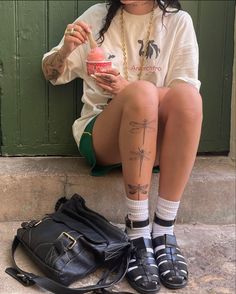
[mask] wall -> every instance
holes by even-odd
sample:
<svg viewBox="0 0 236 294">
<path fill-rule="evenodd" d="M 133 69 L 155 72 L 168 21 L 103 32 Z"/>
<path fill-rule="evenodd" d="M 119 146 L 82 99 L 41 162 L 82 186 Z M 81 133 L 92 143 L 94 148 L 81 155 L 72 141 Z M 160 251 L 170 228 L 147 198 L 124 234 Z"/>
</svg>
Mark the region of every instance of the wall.
<svg viewBox="0 0 236 294">
<path fill-rule="evenodd" d="M 0 152 L 2 156 L 59 155 L 78 155 L 78 150 L 73 138 L 71 130 L 72 123 L 80 114 L 81 106 L 82 85 L 80 79 L 66 85 L 54 87 L 44 80 L 41 69 L 41 59 L 43 54 L 59 42 L 67 24 L 72 21 L 89 6 L 99 1 L 97 0 L 49 0 L 33 1 L 19 0 L 5 1 L 0 0 L 0 38 L 1 42 L 0 49 L 0 116 Z M 199 151 L 228 154 L 230 147 L 230 130 L 232 79 L 235 1 L 193 0 L 195 1 L 181 1 L 183 7 L 191 14 L 199 42 L 200 60 L 199 77 L 202 83 L 201 90 L 204 106 L 204 120 Z"/>
<path fill-rule="evenodd" d="M 235 22 L 234 41 L 234 57 L 233 76 L 232 93 L 231 110 L 231 128 L 230 147 L 230 157 L 234 160 L 236 160 L 236 8 L 235 11 Z"/>
</svg>

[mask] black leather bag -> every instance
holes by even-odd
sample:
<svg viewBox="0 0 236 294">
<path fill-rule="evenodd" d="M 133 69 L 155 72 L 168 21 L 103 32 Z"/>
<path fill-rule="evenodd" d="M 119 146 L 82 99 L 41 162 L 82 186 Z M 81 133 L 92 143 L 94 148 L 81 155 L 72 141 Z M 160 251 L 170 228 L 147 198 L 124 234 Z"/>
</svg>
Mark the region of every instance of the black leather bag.
<svg viewBox="0 0 236 294">
<path fill-rule="evenodd" d="M 130 243 L 126 234 L 120 229 L 109 222 L 102 216 L 90 209 L 86 207 L 84 199 L 80 196 L 76 194 L 69 200 L 64 199 L 64 203 L 58 202 L 56 207 L 60 206 L 56 212 L 45 216 L 41 221 L 33 221 L 22 223 L 22 227 L 17 230 L 17 235 L 13 241 L 12 252 L 14 267 L 6 269 L 6 272 L 26 286 L 35 284 L 53 293 L 66 294 L 85 293 L 94 290 L 110 287 L 121 280 L 124 276 L 126 272 L 130 254 Z M 19 244 L 21 244 L 30 257 L 38 266 L 45 273 L 46 277 L 41 277 L 24 271 L 16 265 L 14 255 L 16 249 Z M 66 287 L 79 279 L 84 277 L 101 267 L 104 267 L 103 275 L 97 284 L 75 289 Z"/>
</svg>

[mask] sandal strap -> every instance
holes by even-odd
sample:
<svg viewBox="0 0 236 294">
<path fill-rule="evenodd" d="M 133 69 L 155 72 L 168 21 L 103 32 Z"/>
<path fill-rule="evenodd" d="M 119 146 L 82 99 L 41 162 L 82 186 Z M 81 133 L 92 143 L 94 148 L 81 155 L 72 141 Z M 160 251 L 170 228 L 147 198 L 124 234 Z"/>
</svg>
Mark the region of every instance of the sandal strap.
<svg viewBox="0 0 236 294">
<path fill-rule="evenodd" d="M 165 234 L 165 235 L 157 237 L 153 240 L 153 244 L 154 248 L 158 247 L 159 246 L 164 245 L 172 247 L 176 247 L 178 246 L 177 243 L 175 235 L 171 235 Z"/>
<path fill-rule="evenodd" d="M 155 214 L 154 218 L 154 222 L 159 225 L 165 227 L 170 227 L 174 225 L 176 220 L 177 219 L 171 220 L 164 220 L 160 218 Z"/>
<path fill-rule="evenodd" d="M 143 249 L 147 250 L 147 248 L 153 249 L 152 240 L 148 238 L 139 237 L 141 238 L 133 239 L 132 242 L 133 246 L 139 249 Z"/>
<path fill-rule="evenodd" d="M 151 239 L 141 237 L 136 239 L 132 239 L 131 242 L 133 249 L 129 265 L 127 271 L 127 277 L 129 282 L 138 292 L 143 293 L 156 293 L 160 287 L 158 271 L 158 268 L 156 264 L 155 257 L 153 252 L 152 241 Z"/>
<path fill-rule="evenodd" d="M 130 228 L 131 229 L 136 228 L 140 228 L 145 227 L 149 225 L 149 218 L 143 221 L 134 221 L 129 219 L 127 215 L 125 219 L 126 226 Z"/>
<path fill-rule="evenodd" d="M 153 240 L 153 244 L 155 251 L 156 262 L 159 270 L 159 276 L 163 284 L 168 288 L 176 289 L 182 288 L 187 284 L 188 276 L 188 271 L 186 261 L 179 248 L 178 247 L 175 235 L 166 235 L 161 236 L 157 237 Z"/>
<path fill-rule="evenodd" d="M 187 266 L 185 262 L 179 260 L 175 260 L 169 259 L 166 258 L 161 261 L 157 262 L 157 264 L 161 273 L 169 271 L 182 271 L 182 270 L 187 273 Z"/>
</svg>

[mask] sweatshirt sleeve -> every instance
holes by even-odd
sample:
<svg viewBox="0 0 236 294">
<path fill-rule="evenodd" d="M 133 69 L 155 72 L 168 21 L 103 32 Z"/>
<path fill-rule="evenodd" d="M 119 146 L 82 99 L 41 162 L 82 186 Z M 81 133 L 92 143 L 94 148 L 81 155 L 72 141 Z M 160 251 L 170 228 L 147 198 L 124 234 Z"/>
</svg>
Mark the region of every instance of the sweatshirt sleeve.
<svg viewBox="0 0 236 294">
<path fill-rule="evenodd" d="M 68 83 L 76 78 L 80 77 L 82 76 L 83 68 L 83 62 L 81 54 L 81 49 L 83 48 L 76 48 L 70 55 L 66 60 L 66 64 L 63 73 L 55 80 L 50 80 L 50 81 L 53 85 L 57 85 L 64 84 Z M 43 62 L 46 57 L 58 51 L 62 46 L 64 41 L 64 36 L 61 41 L 57 46 L 53 48 L 48 52 L 44 54 L 42 61 Z"/>
<path fill-rule="evenodd" d="M 194 28 L 191 16 L 185 11 L 180 17 L 177 25 L 177 29 L 170 57 L 168 69 L 167 74 L 165 80 L 165 85 L 169 87 L 170 86 L 179 81 L 183 81 L 195 86 L 199 91 L 201 83 L 198 79 L 199 52 L 198 45 Z"/>
<path fill-rule="evenodd" d="M 86 67 L 85 63 L 86 53 L 88 49 L 88 45 L 84 44 L 79 46 L 67 57 L 65 66 L 64 71 L 56 80 L 49 81 L 54 85 L 64 84 L 69 82 L 78 77 L 83 79 L 86 71 Z M 104 5 L 96 4 L 87 9 L 83 14 L 76 19 L 73 23 L 75 23 L 80 20 L 93 25 L 94 27 L 97 20 L 100 21 L 102 12 L 104 11 Z M 48 52 L 43 55 L 42 63 L 46 57 L 58 51 L 63 45 L 64 41 L 64 36 L 59 44 Z"/>
</svg>

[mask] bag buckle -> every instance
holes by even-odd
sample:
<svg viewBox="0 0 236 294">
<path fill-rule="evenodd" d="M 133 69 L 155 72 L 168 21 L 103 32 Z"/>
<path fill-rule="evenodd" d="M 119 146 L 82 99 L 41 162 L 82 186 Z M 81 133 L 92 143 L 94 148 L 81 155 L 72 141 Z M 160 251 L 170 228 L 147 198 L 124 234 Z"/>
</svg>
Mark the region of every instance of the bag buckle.
<svg viewBox="0 0 236 294">
<path fill-rule="evenodd" d="M 42 224 L 42 220 L 41 220 L 37 221 L 37 222 L 33 224 L 33 227 L 35 227 L 39 225 L 41 222 Z"/>
<path fill-rule="evenodd" d="M 68 238 L 71 242 L 67 247 L 69 250 L 73 248 L 74 247 L 76 243 L 76 239 L 74 238 L 66 232 L 62 232 L 58 238 L 60 238 L 64 236 Z"/>
<path fill-rule="evenodd" d="M 21 224 L 21 227 L 26 229 L 35 227 L 39 225 L 41 222 L 42 224 L 42 220 L 30 220 L 32 221 L 24 222 Z"/>
<path fill-rule="evenodd" d="M 27 287 L 33 285 L 34 285 L 34 281 L 32 281 L 30 277 L 24 274 L 18 273 L 16 275 L 16 279 L 25 286 Z"/>
</svg>

